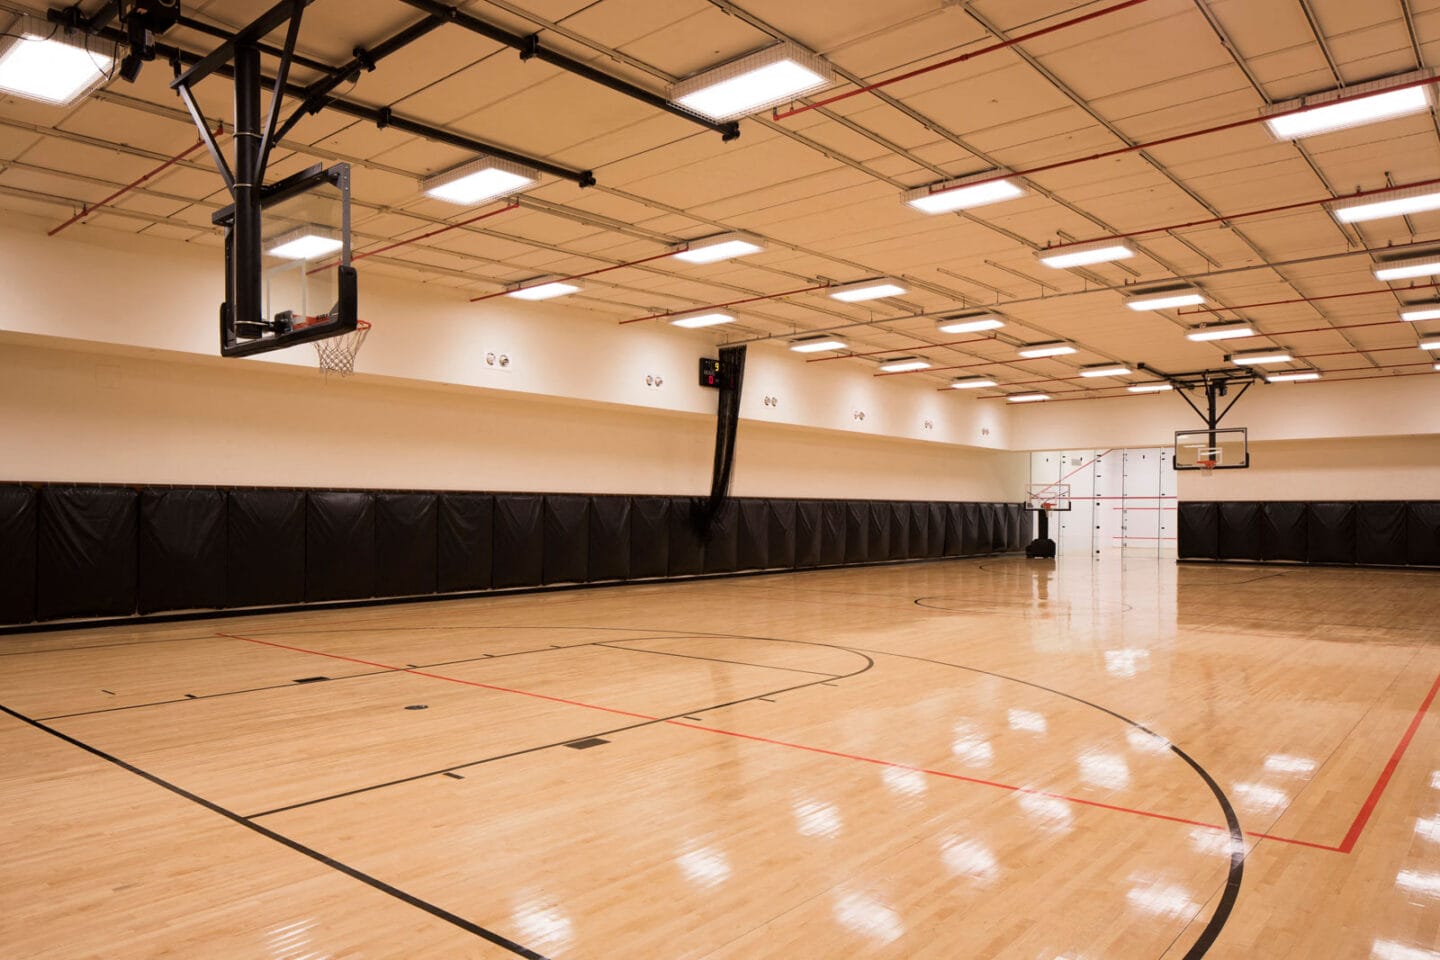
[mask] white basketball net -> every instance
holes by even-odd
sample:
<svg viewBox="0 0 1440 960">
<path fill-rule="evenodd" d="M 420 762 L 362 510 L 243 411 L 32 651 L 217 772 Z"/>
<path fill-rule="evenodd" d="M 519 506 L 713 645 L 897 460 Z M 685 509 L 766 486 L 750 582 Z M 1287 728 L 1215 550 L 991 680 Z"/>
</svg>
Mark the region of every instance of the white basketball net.
<svg viewBox="0 0 1440 960">
<path fill-rule="evenodd" d="M 355 359 L 372 325 L 360 319 L 355 330 L 332 337 L 312 342 L 318 354 L 320 370 L 327 376 L 332 373 L 345 377 L 353 374 Z"/>
</svg>

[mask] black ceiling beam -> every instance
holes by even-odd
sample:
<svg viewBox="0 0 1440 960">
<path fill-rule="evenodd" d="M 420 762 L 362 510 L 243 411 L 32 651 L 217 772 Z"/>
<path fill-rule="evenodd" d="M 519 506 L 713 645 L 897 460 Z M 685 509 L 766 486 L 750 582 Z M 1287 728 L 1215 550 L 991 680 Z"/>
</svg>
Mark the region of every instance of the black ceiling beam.
<svg viewBox="0 0 1440 960">
<path fill-rule="evenodd" d="M 232 35 L 220 45 L 194 63 L 171 82 L 172 89 L 184 85 L 192 86 L 233 60 L 236 47 L 243 45 L 253 46 L 275 29 L 291 20 L 295 13 L 297 0 L 281 0 L 277 4 L 239 32 Z M 301 9 L 313 0 L 298 0 Z"/>
<path fill-rule="evenodd" d="M 687 120 L 720 134 L 726 143 L 740 136 L 738 121 L 721 122 L 711 121 L 687 110 L 650 91 L 598 70 L 583 62 L 541 46 L 538 34 L 520 35 L 511 33 L 436 0 L 400 0 L 411 6 L 519 51 L 522 59 L 539 59 L 651 106 Z"/>
<path fill-rule="evenodd" d="M 182 14 L 176 20 L 176 25 L 222 40 L 229 40 L 232 36 L 232 32 L 218 26 Z M 291 60 L 294 65 L 303 67 L 309 70 L 327 73 L 332 70 L 332 65 L 298 54 L 292 54 Z M 254 44 L 261 53 L 276 58 L 283 56 L 283 50 L 274 46 L 258 42 Z"/>
</svg>

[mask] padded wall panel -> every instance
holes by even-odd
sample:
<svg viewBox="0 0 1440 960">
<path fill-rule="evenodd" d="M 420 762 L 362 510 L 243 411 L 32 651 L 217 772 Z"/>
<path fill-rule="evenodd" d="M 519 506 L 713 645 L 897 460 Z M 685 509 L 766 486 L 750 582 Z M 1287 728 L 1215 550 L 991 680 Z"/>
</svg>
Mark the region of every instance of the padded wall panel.
<svg viewBox="0 0 1440 960">
<path fill-rule="evenodd" d="M 437 498 L 437 583 L 439 592 L 453 592 L 487 590 L 492 586 L 493 497 L 488 494 L 468 493 L 440 493 Z"/>
<path fill-rule="evenodd" d="M 670 502 L 668 498 L 652 496 L 638 496 L 631 499 L 630 512 L 630 563 L 629 576 L 633 578 L 663 577 L 668 575 L 670 533 L 669 524 Z"/>
<path fill-rule="evenodd" d="M 797 565 L 796 561 L 797 503 L 792 500 L 768 500 L 767 505 L 767 568 L 791 569 Z"/>
<path fill-rule="evenodd" d="M 1305 561 L 1307 557 L 1307 517 L 1304 502 L 1282 501 L 1269 501 L 1261 505 L 1261 547 L 1262 559 L 1269 561 L 1278 560 Z"/>
<path fill-rule="evenodd" d="M 501 494 L 494 497 L 493 553 L 493 583 L 496 588 L 528 587 L 540 585 L 544 570 L 544 523 L 543 496 Z"/>
<path fill-rule="evenodd" d="M 715 516 L 711 525 L 709 538 L 705 544 L 705 573 L 723 573 L 732 572 L 737 569 L 739 513 L 737 502 L 728 499 L 721 506 Z"/>
<path fill-rule="evenodd" d="M 1003 552 L 1006 546 L 1005 519 L 1003 513 L 1005 505 L 996 503 L 981 504 L 982 525 L 988 526 L 987 553 Z"/>
<path fill-rule="evenodd" d="M 938 558 L 945 555 L 946 541 L 946 518 L 947 512 L 944 505 L 940 503 L 927 503 L 926 510 L 928 531 L 927 536 L 927 547 L 924 555 L 929 558 Z"/>
<path fill-rule="evenodd" d="M 919 558 L 928 556 L 929 544 L 929 516 L 927 503 L 919 502 L 908 503 L 909 511 L 909 531 L 907 545 L 909 558 Z"/>
<path fill-rule="evenodd" d="M 668 516 L 669 540 L 669 576 L 702 574 L 705 568 L 705 546 L 697 534 L 693 518 L 699 502 L 693 498 L 671 498 Z"/>
<path fill-rule="evenodd" d="M 15 484 L 0 484 L 0 623 L 28 623 L 36 618 L 36 551 L 38 527 L 38 495 L 33 487 Z"/>
<path fill-rule="evenodd" d="M 870 505 L 867 557 L 872 562 L 889 560 L 890 551 L 892 518 L 889 503 L 884 501 L 872 501 Z"/>
<path fill-rule="evenodd" d="M 40 491 L 37 540 L 37 618 L 43 620 L 88 616 L 127 615 L 137 610 L 137 495 L 134 489 L 72 486 L 58 487 L 46 486 Z"/>
<path fill-rule="evenodd" d="M 375 494 L 366 492 L 328 491 L 311 490 L 307 494 L 305 572 L 305 601 L 360 599 L 375 596 L 376 572 Z"/>
<path fill-rule="evenodd" d="M 1022 503 L 1009 504 L 1009 531 L 1008 548 L 1012 551 L 1023 550 L 1031 538 L 1026 527 L 1031 517 Z"/>
<path fill-rule="evenodd" d="M 297 603 L 305 600 L 306 494 L 299 490 L 269 490 L 231 489 L 226 496 L 227 552 L 226 607 L 237 607 Z"/>
<path fill-rule="evenodd" d="M 1412 565 L 1440 565 L 1440 501 L 1413 501 L 1407 504 L 1407 562 Z"/>
<path fill-rule="evenodd" d="M 223 490 L 147 488 L 141 492 L 139 503 L 138 586 L 138 612 L 223 607 L 226 600 L 226 502 Z"/>
<path fill-rule="evenodd" d="M 952 503 L 939 504 L 943 512 L 944 522 L 944 532 L 942 556 L 953 557 L 964 555 L 966 544 L 965 517 L 964 504 Z"/>
<path fill-rule="evenodd" d="M 1178 504 L 1178 554 L 1179 558 L 1218 559 L 1219 512 L 1214 502 L 1185 501 Z"/>
<path fill-rule="evenodd" d="M 848 504 L 844 501 L 821 501 L 822 530 L 820 564 L 826 565 L 840 564 L 845 562 L 847 550 Z"/>
<path fill-rule="evenodd" d="M 1407 503 L 1396 501 L 1365 501 L 1356 504 L 1356 562 L 1364 564 L 1404 565 L 1407 561 Z"/>
<path fill-rule="evenodd" d="M 890 538 L 888 558 L 892 560 L 907 559 L 910 555 L 910 522 L 911 510 L 908 502 L 889 502 Z"/>
<path fill-rule="evenodd" d="M 973 556 L 989 552 L 989 526 L 987 513 L 982 509 L 983 505 L 975 503 L 961 504 L 963 556 Z"/>
<path fill-rule="evenodd" d="M 437 495 L 433 493 L 402 493 L 380 492 L 375 498 L 376 595 L 384 597 L 422 595 L 436 592 L 438 584 L 438 522 Z"/>
<path fill-rule="evenodd" d="M 868 501 L 846 501 L 845 506 L 845 535 L 844 562 L 848 564 L 853 563 L 864 563 L 869 559 L 870 535 L 870 505 Z"/>
<path fill-rule="evenodd" d="M 1257 502 L 1232 501 L 1218 503 L 1218 528 L 1217 555 L 1220 559 L 1243 560 L 1262 560 L 1262 505 Z"/>
<path fill-rule="evenodd" d="M 1339 563 L 1354 563 L 1356 558 L 1355 502 L 1314 502 L 1307 505 L 1307 561 L 1312 562 Z"/>
<path fill-rule="evenodd" d="M 588 548 L 589 552 L 588 577 L 591 581 L 628 579 L 631 574 L 631 498 L 627 496 L 593 496 L 590 502 Z"/>
<path fill-rule="evenodd" d="M 770 511 L 768 501 L 763 499 L 744 499 L 736 502 L 738 518 L 736 569 L 761 569 L 771 565 L 769 555 Z"/>
<path fill-rule="evenodd" d="M 543 565 L 543 582 L 547 584 L 582 582 L 588 579 L 590 497 L 578 495 L 544 495 Z"/>
<path fill-rule="evenodd" d="M 795 567 L 800 568 L 814 567 L 822 563 L 822 544 L 825 526 L 822 503 L 818 501 L 804 500 L 796 502 L 795 525 Z"/>
</svg>

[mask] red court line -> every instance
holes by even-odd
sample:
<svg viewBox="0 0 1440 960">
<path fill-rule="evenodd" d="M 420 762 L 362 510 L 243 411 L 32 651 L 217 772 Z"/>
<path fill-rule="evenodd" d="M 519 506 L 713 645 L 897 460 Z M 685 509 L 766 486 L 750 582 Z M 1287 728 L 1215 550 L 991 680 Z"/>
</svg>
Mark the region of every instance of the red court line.
<svg viewBox="0 0 1440 960">
<path fill-rule="evenodd" d="M 1440 674 L 1436 679 L 1418 709 L 1340 845 L 1341 852 L 1350 853 L 1379 801 L 1426 714 L 1440 690 Z"/>
</svg>

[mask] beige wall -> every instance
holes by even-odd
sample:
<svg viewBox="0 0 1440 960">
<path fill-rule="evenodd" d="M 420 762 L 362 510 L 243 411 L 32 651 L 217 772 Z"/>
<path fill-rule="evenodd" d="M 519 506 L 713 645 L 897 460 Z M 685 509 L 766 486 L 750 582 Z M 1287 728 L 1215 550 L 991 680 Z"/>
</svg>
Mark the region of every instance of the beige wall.
<svg viewBox="0 0 1440 960">
<path fill-rule="evenodd" d="M 1353 438 L 1324 441 L 1287 441 L 1251 443 L 1251 468 L 1243 470 L 1218 470 L 1207 477 L 1198 472 L 1181 471 L 1178 496 L 1183 500 L 1329 500 L 1440 499 L 1440 435 L 1404 437 Z"/>
</svg>

